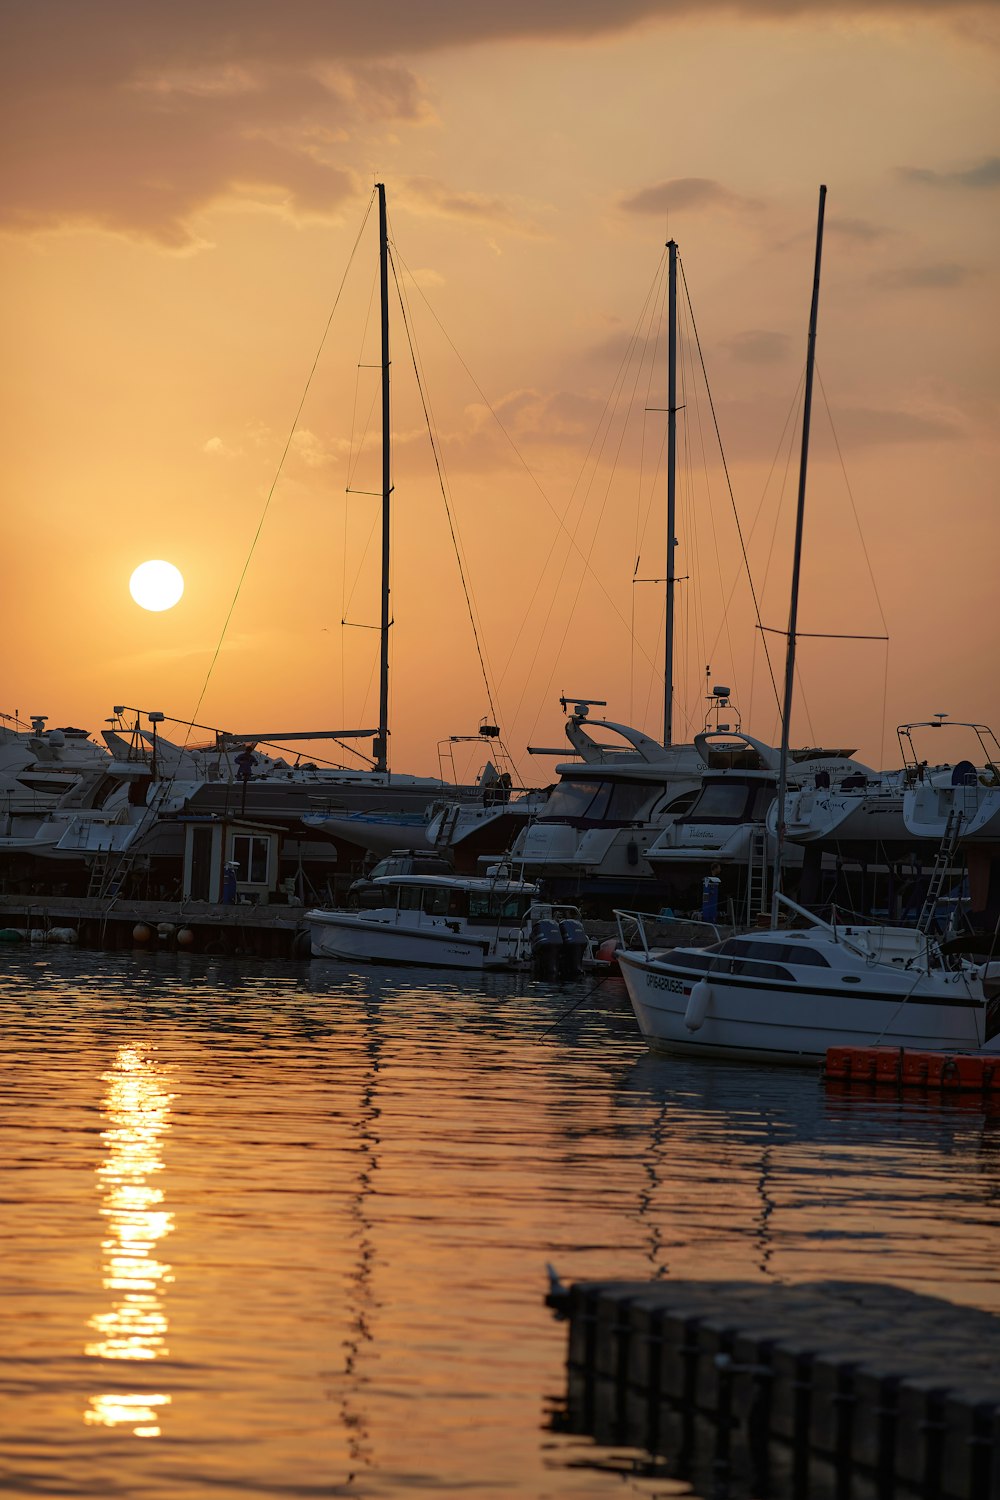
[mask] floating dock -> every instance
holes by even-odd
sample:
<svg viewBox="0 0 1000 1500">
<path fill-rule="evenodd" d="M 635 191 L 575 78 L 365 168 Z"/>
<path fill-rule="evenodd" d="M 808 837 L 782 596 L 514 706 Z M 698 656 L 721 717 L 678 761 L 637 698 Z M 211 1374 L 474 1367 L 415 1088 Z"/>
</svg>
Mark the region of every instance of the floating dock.
<svg viewBox="0 0 1000 1500">
<path fill-rule="evenodd" d="M 947 1052 L 885 1047 L 847 1047 L 828 1048 L 823 1071 L 824 1080 L 847 1085 L 874 1085 L 939 1092 L 974 1091 L 1000 1100 L 1000 1052 Z"/>
<path fill-rule="evenodd" d="M 569 1322 L 565 1427 L 607 1446 L 625 1445 L 658 1457 L 660 1469 L 708 1494 L 868 1500 L 908 1495 L 926 1500 L 1000 1500 L 1000 1317 L 887 1285 L 859 1282 L 824 1282 L 790 1286 L 744 1282 L 608 1282 L 585 1282 L 551 1291 L 546 1301 Z"/>
</svg>

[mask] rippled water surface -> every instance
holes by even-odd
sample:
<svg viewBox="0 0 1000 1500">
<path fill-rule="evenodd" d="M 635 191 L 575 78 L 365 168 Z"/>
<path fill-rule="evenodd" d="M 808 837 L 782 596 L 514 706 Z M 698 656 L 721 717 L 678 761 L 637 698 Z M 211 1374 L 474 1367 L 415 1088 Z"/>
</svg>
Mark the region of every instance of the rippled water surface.
<svg viewBox="0 0 1000 1500">
<path fill-rule="evenodd" d="M 567 1281 L 591 1277 L 853 1278 L 883 1280 L 1000 1312 L 998 1118 L 973 1105 L 833 1096 L 812 1073 L 679 1062 L 645 1054 L 619 981 L 607 982 L 575 1008 L 588 987 L 550 989 L 518 978 L 462 982 L 319 963 L 267 967 L 170 954 L 112 956 L 49 950 L 3 953 L 0 974 L 0 1248 L 2 1252 L 0 1489 L 7 1496 L 133 1497 L 137 1500 L 350 1495 L 559 1496 L 652 1493 L 643 1480 L 601 1470 L 587 1442 L 553 1430 L 552 1414 L 564 1392 L 565 1330 L 543 1306 L 546 1261 Z M 686 1493 L 682 1485 L 659 1484 L 657 1495 Z"/>
</svg>

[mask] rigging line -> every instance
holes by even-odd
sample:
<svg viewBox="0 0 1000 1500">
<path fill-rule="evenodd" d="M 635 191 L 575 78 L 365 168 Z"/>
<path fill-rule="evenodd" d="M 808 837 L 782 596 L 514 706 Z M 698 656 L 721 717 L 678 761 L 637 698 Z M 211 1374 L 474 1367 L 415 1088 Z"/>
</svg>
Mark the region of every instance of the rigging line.
<svg viewBox="0 0 1000 1500">
<path fill-rule="evenodd" d="M 760 611 L 737 509 L 727 462 L 724 451 L 716 412 L 708 379 L 706 366 L 694 315 L 684 267 L 681 260 L 681 274 L 702 370 L 704 376 L 709 403 L 728 489 L 732 505 L 748 580 L 753 600 L 756 617 L 760 624 Z M 764 642 L 764 650 L 776 702 L 781 704 L 772 665 L 766 642 Z"/>
<path fill-rule="evenodd" d="M 499 722 L 491 688 L 483 648 L 470 594 L 451 507 L 448 496 L 440 457 L 428 406 L 428 401 L 421 375 L 414 345 L 413 334 L 391 246 L 389 255 L 410 353 L 436 471 L 458 565 L 460 577 L 488 702 L 494 724 Z"/>
<path fill-rule="evenodd" d="M 417 284 L 417 289 L 438 326 L 469 379 L 487 408 L 525 473 L 554 516 L 560 529 L 564 531 L 573 547 L 583 556 L 582 550 L 576 542 L 574 537 L 536 477 L 532 472 L 513 439 L 460 353 L 421 289 Z M 627 628 L 627 621 L 612 597 L 599 578 L 595 574 L 595 581 L 616 615 Z M 513 657 L 514 650 L 512 646 L 511 657 L 501 676 L 502 681 Z M 516 646 L 525 627 L 523 624 L 515 640 Z M 596 433 L 585 461 L 585 465 L 596 438 Z M 406 270 L 405 264 L 400 256 L 400 262 Z"/>
<path fill-rule="evenodd" d="M 888 634 L 888 627 L 880 599 L 876 580 L 864 537 L 850 484 L 837 432 L 821 376 L 817 367 L 816 372 L 832 434 L 859 537 L 883 626 Z"/>
<path fill-rule="evenodd" d="M 794 426 L 786 420 L 784 431 L 788 433 L 789 441 L 785 459 L 785 467 L 771 534 L 763 586 L 765 592 L 774 554 L 775 544 L 780 519 L 783 500 L 789 481 L 789 473 L 793 458 L 793 450 Z M 780 729 L 783 711 L 781 702 L 776 702 L 775 735 Z M 796 404 L 801 405 L 800 398 L 804 390 L 804 373 L 800 379 L 796 394 Z M 764 636 L 764 628 L 761 624 L 759 631 L 763 642 Z"/>
<path fill-rule="evenodd" d="M 730 608 L 736 585 L 735 580 L 729 598 L 723 601 L 722 616 L 712 648 L 705 657 L 709 662 L 716 653 L 715 649 L 724 630 L 728 643 L 730 664 L 735 668 L 736 656 L 733 643 L 730 619 Z M 692 379 L 692 391 L 695 398 L 696 431 L 700 444 L 702 469 L 708 490 L 708 464 L 701 405 L 698 399 L 698 389 Z M 713 507 L 709 505 L 708 509 L 718 580 L 722 587 L 722 562 L 720 552 L 719 536 Z M 704 606 L 702 602 L 702 623 L 703 639 L 707 639 L 704 623 Z"/>
<path fill-rule="evenodd" d="M 213 655 L 191 719 L 197 716 L 219 657 L 247 573 L 263 529 L 264 523 L 288 454 L 335 314 L 355 255 L 375 199 L 374 191 L 368 204 L 332 307 L 323 331 L 297 407 L 248 552 Z"/>
<path fill-rule="evenodd" d="M 884 767 L 885 763 L 886 725 L 889 667 L 889 655 L 890 645 L 887 637 L 885 645 L 882 710 L 880 736 L 880 765 Z"/>
<path fill-rule="evenodd" d="M 635 397 L 642 371 L 641 362 L 637 367 L 630 398 L 620 430 L 617 445 L 602 501 L 585 559 L 585 568 L 581 572 L 566 623 L 546 689 L 547 694 L 572 623 L 586 576 L 590 572 L 589 561 L 596 543 L 614 480 L 628 428 L 628 417 L 635 404 Z M 611 431 L 610 427 L 605 435 L 605 441 Z M 603 455 L 604 445 L 603 441 L 600 450 Z M 596 469 L 591 484 L 596 479 Z"/>
<path fill-rule="evenodd" d="M 416 324 L 408 299 L 404 282 L 399 276 L 394 262 L 393 273 L 406 327 L 420 395 L 425 407 L 425 420 L 439 479 L 439 483 L 454 547 L 491 715 L 495 723 L 501 723 L 495 700 L 499 697 L 499 687 L 490 657 L 481 611 L 470 583 L 472 567 L 452 497 L 444 453 L 435 435 L 438 428 L 422 358 L 416 342 Z M 402 260 L 393 240 L 393 250 L 402 266 Z"/>
<path fill-rule="evenodd" d="M 617 418 L 625 387 L 625 381 L 642 333 L 642 324 L 647 308 L 655 309 L 655 288 L 665 268 L 665 258 L 661 256 L 661 260 L 629 340 L 576 480 L 565 513 L 567 517 L 579 489 L 583 486 L 579 511 L 571 533 L 567 533 L 579 553 L 575 538 L 583 526 L 587 505 L 596 480 L 599 464 Z M 542 629 L 536 633 L 534 650 L 518 702 L 515 718 L 520 714 L 570 560 L 570 551 L 566 549 L 545 615 Z M 596 539 L 596 530 L 584 560 L 584 566 L 560 648 L 565 641 Z M 622 439 L 628 424 L 629 413 L 634 403 L 635 390 L 642 373 L 642 356 L 637 362 L 631 400 L 623 418 Z M 553 539 L 535 591 L 536 595 L 559 540 L 558 533 Z M 630 655 L 637 646 L 640 653 L 650 660 L 641 643 L 633 633 L 630 637 Z M 547 680 L 545 692 L 547 697 L 556 668 L 555 662 Z M 540 700 L 529 736 L 533 733 L 542 710 Z M 630 629 L 635 617 L 630 607 L 630 620 L 625 629 Z M 527 623 L 527 614 L 518 635 L 518 641 Z M 648 344 L 649 330 L 648 326 L 642 342 Z M 583 483 L 589 468 L 589 478 Z"/>
<path fill-rule="evenodd" d="M 654 465 L 651 481 L 651 494 L 641 526 L 642 503 L 646 453 L 646 425 L 643 421 L 637 489 L 633 552 L 636 559 L 633 582 L 638 571 L 642 546 L 652 500 L 652 487 L 659 469 L 659 463 Z M 632 722 L 634 712 L 635 654 L 635 633 L 636 627 L 635 590 L 633 586 L 630 597 L 629 706 L 629 717 Z M 645 402 L 646 411 L 650 408 L 654 370 L 656 366 L 655 354 L 656 342 L 654 337 L 654 356 L 650 359 Z M 666 431 L 661 435 L 660 454 L 666 441 Z M 662 327 L 662 306 L 661 302 L 658 327 Z M 665 258 L 661 258 L 661 269 L 665 264 Z"/>
<path fill-rule="evenodd" d="M 593 455 L 594 462 L 584 488 L 579 514 L 575 522 L 571 539 L 575 543 L 575 538 L 583 524 L 587 503 L 596 481 L 598 467 L 618 415 L 633 354 L 639 343 L 643 317 L 647 307 L 655 307 L 655 288 L 665 263 L 663 257 L 632 333 L 576 481 L 574 485 L 570 504 L 582 483 Z M 570 554 L 567 548 L 546 613 L 542 629 L 536 633 L 535 646 L 519 700 L 515 717 L 519 716 L 547 631 L 570 560 Z M 580 577 L 559 648 L 560 652 L 568 634 L 596 540 L 603 507 L 585 559 L 585 565 Z M 623 416 L 619 450 L 628 426 L 630 412 L 634 408 L 635 392 L 642 373 L 641 355 L 635 366 L 632 394 Z M 631 639 L 631 650 L 637 648 L 648 662 L 652 663 L 641 642 L 633 635 Z M 544 697 L 548 695 L 557 664 L 555 660 L 547 678 Z M 540 700 L 529 736 L 533 734 L 543 707 Z M 553 554 L 558 537 L 551 544 L 545 567 Z M 648 342 L 649 336 L 648 330 L 642 342 Z M 614 471 L 614 465 L 608 487 L 613 479 Z M 608 502 L 606 492 L 604 505 Z M 623 622 L 625 618 L 618 612 Z"/>
</svg>

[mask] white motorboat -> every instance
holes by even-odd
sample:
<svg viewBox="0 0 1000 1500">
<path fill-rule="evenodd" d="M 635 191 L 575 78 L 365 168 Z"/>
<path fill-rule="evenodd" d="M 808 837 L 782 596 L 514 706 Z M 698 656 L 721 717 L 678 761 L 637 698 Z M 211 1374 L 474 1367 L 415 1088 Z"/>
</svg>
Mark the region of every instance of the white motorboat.
<svg viewBox="0 0 1000 1500">
<path fill-rule="evenodd" d="M 7 834 L 14 833 L 16 820 L 22 817 L 34 817 L 39 820 L 45 811 L 80 784 L 81 778 L 109 762 L 108 752 L 89 738 L 87 731 L 71 726 L 45 730 L 45 716 L 35 716 L 29 728 L 19 728 L 16 719 L 0 725 L 0 825 Z"/>
<path fill-rule="evenodd" d="M 706 765 L 693 745 L 664 745 L 630 726 L 606 719 L 588 719 L 589 702 L 578 700 L 564 723 L 567 737 L 581 759 L 557 765 L 559 780 L 511 847 L 510 862 L 529 879 L 544 879 L 549 885 L 574 884 L 586 878 L 589 888 L 599 881 L 608 889 L 653 877 L 645 853 L 662 828 L 662 817 L 686 811 L 698 792 Z M 592 733 L 598 730 L 616 736 L 614 743 L 598 742 Z"/>
<path fill-rule="evenodd" d="M 702 946 L 658 946 L 650 932 L 658 919 L 638 913 L 618 912 L 621 942 L 617 958 L 642 1035 L 654 1049 L 716 1057 L 797 1064 L 821 1062 L 829 1047 L 886 1045 L 919 1049 L 1000 1051 L 1000 964 L 974 964 L 963 958 L 945 958 L 935 941 L 916 929 L 826 923 L 784 897 L 777 899 L 809 924 L 806 929 L 753 931 Z"/>
<path fill-rule="evenodd" d="M 416 965 L 448 969 L 481 970 L 526 968 L 540 946 L 555 939 L 582 959 L 587 941 L 576 909 L 554 907 L 541 902 L 535 884 L 501 877 L 494 878 L 415 874 L 378 877 L 364 894 L 365 906 L 360 909 L 312 909 L 305 914 L 313 956 L 346 959 L 375 964 Z"/>
<path fill-rule="evenodd" d="M 750 893 L 753 868 L 772 861 L 775 845 L 773 805 L 777 789 L 780 751 L 740 730 L 725 732 L 707 731 L 695 736 L 695 746 L 707 766 L 729 758 L 729 768 L 705 770 L 698 795 L 689 810 L 669 822 L 648 850 L 647 859 L 661 881 L 672 882 L 679 891 L 686 879 L 703 876 L 715 865 L 734 898 Z M 857 778 L 863 781 L 869 773 L 847 750 L 814 748 L 790 751 L 790 782 Z M 798 847 L 783 850 L 783 868 L 802 865 L 802 851 Z M 721 750 L 713 742 L 723 740 Z"/>
</svg>

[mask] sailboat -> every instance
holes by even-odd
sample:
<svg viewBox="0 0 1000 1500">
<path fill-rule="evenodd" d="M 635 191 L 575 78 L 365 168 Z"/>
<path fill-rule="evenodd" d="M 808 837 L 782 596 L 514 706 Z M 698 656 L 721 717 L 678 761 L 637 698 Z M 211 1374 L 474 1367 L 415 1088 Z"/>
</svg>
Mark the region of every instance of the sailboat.
<svg viewBox="0 0 1000 1500">
<path fill-rule="evenodd" d="M 616 955 L 641 1032 L 651 1046 L 672 1052 L 785 1063 L 817 1063 L 833 1045 L 1000 1050 L 1000 966 L 946 957 L 934 940 L 920 930 L 823 921 L 779 892 L 789 761 L 789 729 L 794 680 L 796 630 L 826 190 L 821 186 L 809 334 L 778 781 L 773 894 L 770 927 L 701 946 L 658 947 L 641 913 L 617 913 L 622 944 Z M 782 909 L 808 924 L 805 930 L 789 930 L 778 924 Z"/>
</svg>

